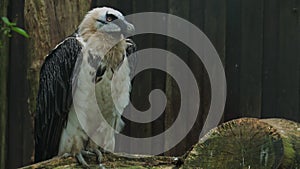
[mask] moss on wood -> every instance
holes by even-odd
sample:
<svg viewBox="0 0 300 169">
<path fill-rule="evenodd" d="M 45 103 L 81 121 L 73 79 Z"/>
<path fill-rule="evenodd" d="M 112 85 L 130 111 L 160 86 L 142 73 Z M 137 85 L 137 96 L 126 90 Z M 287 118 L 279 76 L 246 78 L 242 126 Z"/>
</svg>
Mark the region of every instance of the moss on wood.
<svg viewBox="0 0 300 169">
<path fill-rule="evenodd" d="M 283 142 L 280 136 L 274 128 L 267 124 L 256 119 L 247 118 L 227 122 L 212 130 L 199 141 L 194 147 L 187 157 L 183 168 L 193 168 L 197 167 L 202 168 L 218 169 L 222 168 L 229 169 L 244 169 L 253 168 L 257 169 L 266 168 L 277 168 L 281 161 L 283 154 Z"/>
<path fill-rule="evenodd" d="M 284 151 L 284 155 L 283 160 L 279 168 L 282 169 L 288 169 L 292 168 L 295 169 L 300 168 L 300 124 L 295 122 L 283 119 L 263 119 L 259 121 L 262 121 L 267 123 L 270 125 L 275 128 L 280 135 L 283 140 Z"/>
<path fill-rule="evenodd" d="M 243 118 L 227 122 L 213 129 L 208 133 L 184 156 L 179 158 L 155 156 L 142 156 L 144 155 L 129 156 L 109 154 L 105 154 L 102 163 L 106 168 L 126 168 L 139 169 L 150 168 L 157 169 L 176 168 L 223 169 L 283 169 L 300 168 L 300 124 L 282 119 L 266 119 L 262 120 L 253 118 Z M 57 158 L 22 168 L 25 169 L 48 168 L 55 168 L 59 169 L 66 168 L 82 168 L 73 157 L 65 158 Z M 95 157 L 90 155 L 87 159 L 88 163 L 91 164 L 91 168 L 98 168 Z"/>
</svg>

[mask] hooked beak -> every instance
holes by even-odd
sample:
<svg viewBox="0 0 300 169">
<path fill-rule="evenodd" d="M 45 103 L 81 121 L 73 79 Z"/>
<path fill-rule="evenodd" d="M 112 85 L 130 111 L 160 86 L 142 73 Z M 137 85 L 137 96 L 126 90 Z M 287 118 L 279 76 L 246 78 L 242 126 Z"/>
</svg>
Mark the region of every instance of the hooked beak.
<svg viewBox="0 0 300 169">
<path fill-rule="evenodd" d="M 120 27 L 121 31 L 122 34 L 126 37 L 131 36 L 135 33 L 135 29 L 133 25 L 125 20 L 126 19 L 118 19 L 113 22 Z"/>
<path fill-rule="evenodd" d="M 135 29 L 133 25 L 125 20 L 126 19 L 117 19 L 111 22 L 106 22 L 102 23 L 104 24 L 100 29 L 101 31 L 109 33 L 120 33 L 124 35 L 126 37 L 132 36 L 135 32 Z"/>
<path fill-rule="evenodd" d="M 124 36 L 129 37 L 127 36 L 132 36 L 135 32 L 135 28 L 132 24 L 127 22 L 127 28 L 125 32 L 124 30 Z"/>
</svg>

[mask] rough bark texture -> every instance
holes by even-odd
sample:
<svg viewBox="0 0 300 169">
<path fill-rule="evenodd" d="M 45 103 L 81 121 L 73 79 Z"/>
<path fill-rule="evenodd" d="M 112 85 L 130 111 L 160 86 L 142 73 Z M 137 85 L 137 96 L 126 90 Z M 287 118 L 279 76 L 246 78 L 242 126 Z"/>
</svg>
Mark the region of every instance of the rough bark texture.
<svg viewBox="0 0 300 169">
<path fill-rule="evenodd" d="M 296 168 L 294 169 L 300 168 L 300 124 L 292 121 L 281 119 L 264 119 L 260 121 L 262 121 L 267 123 L 276 129 L 277 131 L 280 135 L 283 141 L 284 151 L 284 155 L 283 160 L 279 168 L 281 169 L 285 169 Z"/>
<path fill-rule="evenodd" d="M 0 48 L 0 168 L 5 168 L 6 156 L 6 128 L 7 122 L 6 124 L 7 114 L 7 69 L 9 52 L 8 51 L 9 47 L 8 43 L 9 43 L 8 37 L 6 37 L 1 31 L 0 38 L 1 45 Z M 7 16 L 7 12 L 8 0 L 0 0 L 0 17 L 5 16 Z"/>
<path fill-rule="evenodd" d="M 188 152 L 182 157 L 178 158 L 170 157 L 148 156 L 134 156 L 138 158 L 123 157 L 111 154 L 105 154 L 102 164 L 107 168 L 182 168 L 221 169 L 253 169 L 295 169 L 300 167 L 300 124 L 298 123 L 282 119 L 267 119 L 261 120 L 253 118 L 242 118 L 225 123 L 213 129 L 207 134 L 194 146 L 192 150 Z M 51 168 L 80 168 L 75 159 L 70 157 L 68 158 L 57 158 L 51 160 L 25 167 L 22 169 Z M 97 167 L 95 156 L 91 156 L 87 158 L 91 168 Z"/>
<path fill-rule="evenodd" d="M 103 159 L 102 161 L 102 165 L 106 168 L 125 168 L 144 169 L 148 168 L 157 169 L 163 169 L 178 168 L 180 164 L 180 160 L 178 158 L 158 156 L 131 156 L 135 158 L 131 158 L 124 156 L 118 156 L 111 154 L 105 154 Z M 61 157 L 57 157 L 50 160 L 22 168 L 23 169 L 36 169 L 43 168 L 47 169 L 54 168 L 58 169 L 73 168 L 83 168 L 77 162 L 74 158 L 70 157 L 66 158 Z M 97 162 L 96 164 L 96 159 L 94 156 L 90 156 L 86 158 L 86 159 L 90 166 L 90 168 L 99 168 Z"/>
<path fill-rule="evenodd" d="M 195 145 L 191 152 L 187 156 L 183 168 L 192 168 L 196 167 L 201 168 L 210 168 L 214 169 L 221 168 L 237 168 L 246 169 L 250 168 L 261 169 L 280 169 L 299 168 L 300 162 L 299 164 L 300 125 L 294 122 L 282 119 L 270 119 L 262 120 L 251 118 L 244 118 L 235 120 L 225 123 L 214 129 L 213 129 L 201 139 L 199 143 Z"/>
</svg>

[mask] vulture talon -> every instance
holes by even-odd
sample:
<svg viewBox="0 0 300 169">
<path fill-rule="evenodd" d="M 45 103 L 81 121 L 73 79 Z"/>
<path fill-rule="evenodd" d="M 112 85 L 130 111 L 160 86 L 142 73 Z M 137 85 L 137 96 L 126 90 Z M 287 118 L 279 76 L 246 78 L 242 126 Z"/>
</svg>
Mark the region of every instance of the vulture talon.
<svg viewBox="0 0 300 169">
<path fill-rule="evenodd" d="M 90 156 L 95 155 L 95 153 L 91 151 L 82 150 L 81 153 L 83 156 Z"/>
<path fill-rule="evenodd" d="M 61 157 L 63 158 L 67 158 L 73 156 L 69 153 L 64 153 Z"/>
<path fill-rule="evenodd" d="M 91 168 L 90 167 L 85 160 L 82 154 L 83 153 L 78 153 L 77 155 L 76 153 L 76 158 L 78 161 L 78 163 L 87 168 Z"/>
<path fill-rule="evenodd" d="M 103 156 L 100 150 L 96 149 L 92 151 L 96 154 L 97 160 L 100 166 L 101 164 L 101 163 Z"/>
</svg>

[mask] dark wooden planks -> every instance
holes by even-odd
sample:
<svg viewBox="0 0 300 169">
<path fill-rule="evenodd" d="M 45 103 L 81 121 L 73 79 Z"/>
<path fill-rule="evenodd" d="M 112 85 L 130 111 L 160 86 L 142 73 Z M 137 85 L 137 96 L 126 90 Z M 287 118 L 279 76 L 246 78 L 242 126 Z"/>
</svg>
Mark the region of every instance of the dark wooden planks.
<svg viewBox="0 0 300 169">
<path fill-rule="evenodd" d="M 144 111 L 148 109 L 151 105 L 149 103 L 149 95 L 152 89 L 152 72 L 151 70 L 148 70 L 141 72 L 140 76 L 142 77 L 138 80 L 134 82 L 132 93 L 132 100 L 135 106 L 137 106 L 138 110 Z M 151 123 L 143 124 L 135 123 L 131 123 L 131 135 L 135 136 L 136 137 L 151 137 L 152 135 L 152 125 Z M 151 6 L 153 5 L 152 0 L 144 1 L 137 0 L 133 0 L 132 2 L 133 4 L 133 8 L 132 13 L 138 13 L 143 12 L 152 11 L 153 7 Z M 134 39 L 135 41 L 138 45 L 138 50 L 146 49 L 147 48 L 151 48 L 152 44 L 152 37 L 149 33 L 148 35 L 143 34 L 138 36 Z M 149 22 L 145 22 L 145 26 L 147 27 L 151 27 L 153 26 Z M 146 145 L 150 147 L 152 146 L 150 145 Z M 139 84 L 144 84 L 142 85 Z"/>
<path fill-rule="evenodd" d="M 153 89 L 161 89 L 165 94 L 166 82 L 166 73 L 162 71 L 153 71 L 151 77 L 152 81 L 152 85 L 151 83 Z M 152 125 L 151 132 L 152 130 L 152 136 L 154 136 L 161 133 L 165 131 L 165 114 L 165 110 L 162 115 L 157 119 L 151 123 Z M 152 46 L 150 47 L 157 48 L 158 48 L 166 50 L 167 48 L 167 37 L 165 37 L 161 35 L 152 35 Z M 168 10 L 168 1 L 154 0 L 151 2 L 153 3 L 152 10 L 154 12 L 162 12 L 166 13 Z M 154 20 L 153 22 L 158 25 L 164 25 L 163 20 L 157 20 L 159 21 Z M 164 147 L 164 142 L 161 144 L 156 146 L 161 149 Z M 156 105 L 160 104 L 157 100 L 153 100 L 153 104 Z M 162 57 L 160 61 L 164 62 L 165 64 L 166 60 L 166 59 Z M 165 30 L 167 29 L 166 27 Z"/>
<path fill-rule="evenodd" d="M 207 36 L 210 40 L 216 49 L 218 53 L 223 64 L 225 64 L 225 56 L 226 48 L 225 50 L 226 30 L 226 1 L 211 0 L 207 0 L 205 4 L 205 18 L 204 31 Z"/>
<path fill-rule="evenodd" d="M 262 95 L 262 117 L 279 117 L 280 115 L 277 109 L 277 93 L 278 85 L 277 81 L 279 80 L 277 71 L 278 67 L 279 47 L 279 10 L 280 12 L 279 0 L 264 0 L 264 31 L 263 36 L 264 40 L 263 59 L 263 70 L 262 74 L 263 78 Z"/>
<path fill-rule="evenodd" d="M 296 1 L 296 8 L 293 8 L 293 13 L 297 16 L 298 20 L 297 18 L 297 23 L 298 29 L 297 27 L 298 32 L 296 32 L 296 37 L 298 42 L 296 43 L 300 44 L 300 10 L 299 12 L 300 8 L 300 2 L 298 1 Z M 300 122 L 300 72 L 299 74 L 300 70 L 300 65 L 298 65 L 298 88 L 299 86 L 298 92 L 299 96 L 298 105 L 299 105 L 298 112 L 296 112 L 296 117 L 294 119 L 298 122 Z M 298 46 L 297 49 L 295 57 L 299 59 L 300 52 L 300 48 Z M 300 62 L 298 59 L 298 63 L 300 64 Z"/>
<path fill-rule="evenodd" d="M 207 0 L 205 4 L 205 16 L 204 27 L 204 31 L 206 35 L 214 46 L 218 53 L 221 61 L 222 61 L 224 67 L 225 65 L 225 56 L 226 48 L 225 44 L 226 38 L 226 1 L 212 0 Z M 211 102 L 211 89 L 209 81 L 209 78 L 205 77 L 203 77 L 203 81 L 202 85 L 205 90 L 203 90 L 203 97 L 202 97 L 204 113 L 208 113 L 210 105 L 211 105 L 210 100 Z M 212 76 L 221 76 L 219 75 L 213 74 Z"/>
<path fill-rule="evenodd" d="M 118 1 L 116 0 L 92 0 L 91 4 L 91 8 L 102 7 L 104 6 L 116 8 L 118 3 Z"/>
<path fill-rule="evenodd" d="M 262 70 L 263 48 L 263 1 L 259 0 L 250 0 L 248 1 L 242 1 L 241 5 L 242 13 L 242 25 L 241 29 L 242 43 L 240 68 L 240 111 L 244 117 L 261 117 L 261 104 L 262 82 Z"/>
<path fill-rule="evenodd" d="M 227 121 L 241 116 L 239 107 L 240 103 L 240 68 L 241 46 L 241 42 L 242 38 L 241 33 L 241 0 L 227 0 L 226 31 L 226 57 L 225 62 L 227 85 L 227 98 L 224 117 L 226 122 Z"/>
<path fill-rule="evenodd" d="M 203 98 L 205 90 L 209 90 L 210 92 L 210 87 L 209 89 L 205 89 L 203 85 L 203 80 L 204 78 L 208 79 L 203 63 L 195 53 L 191 51 L 189 51 L 188 65 L 192 72 L 197 82 L 200 98 L 200 105 L 197 118 L 191 130 L 188 134 L 186 138 L 186 139 L 190 140 L 186 143 L 186 149 L 190 148 L 193 144 L 197 142 L 203 125 L 208 112 L 204 112 L 204 102 Z M 191 0 L 189 6 L 190 10 L 189 11 L 189 21 L 196 26 L 203 32 L 204 26 L 205 15 L 204 17 L 205 10 L 205 0 Z M 189 35 L 192 41 L 195 37 L 192 33 Z"/>
<path fill-rule="evenodd" d="M 167 106 L 165 114 L 165 125 L 166 127 L 171 126 L 176 118 L 178 113 L 179 113 L 179 106 L 181 102 L 180 97 L 181 97 L 180 92 L 189 92 L 187 91 L 180 91 L 177 87 L 178 84 L 174 81 L 172 77 L 168 76 L 167 75 L 166 82 L 166 94 L 168 99 Z M 188 20 L 189 16 L 189 1 L 185 1 L 169 0 L 169 13 L 183 18 Z M 169 39 L 167 43 L 168 52 L 169 51 L 176 54 L 181 59 L 185 62 L 187 63 L 188 61 L 188 49 L 181 46 L 183 44 L 181 44 L 174 40 L 170 39 Z M 164 154 L 169 155 L 180 155 L 184 153 L 186 149 L 186 145 L 187 139 L 184 139 L 175 147 L 169 151 Z M 170 70 L 179 71 L 180 68 L 172 66 L 167 59 L 167 70 Z M 182 130 L 176 132 L 184 132 L 186 126 L 187 121 L 185 124 L 182 124 Z M 169 143 L 169 140 L 173 138 L 166 138 L 165 143 L 166 147 Z M 185 25 L 179 25 L 178 23 L 177 27 L 181 29 L 185 29 Z M 168 32 L 172 31 L 172 27 L 168 27 Z M 186 75 L 182 74 L 183 78 Z M 172 21 L 168 21 L 169 23 Z M 183 98 L 186 99 L 188 98 Z"/>
<path fill-rule="evenodd" d="M 0 97 L 0 168 L 5 168 L 6 164 L 7 140 L 6 142 L 7 118 L 8 114 L 7 113 L 7 106 L 8 102 L 7 97 L 7 76 L 8 70 L 9 50 L 9 39 L 5 35 L 1 33 L 0 36 L 0 40 L 1 44 L 0 49 Z M 7 8 L 9 1 L 7 0 L 0 0 L 0 16 L 7 16 Z"/>
<path fill-rule="evenodd" d="M 279 116 L 292 120 L 299 120 L 300 115 L 299 114 L 299 81 L 300 73 L 299 75 L 300 59 L 299 47 L 300 41 L 299 34 L 300 34 L 299 11 L 299 2 L 296 0 L 288 0 L 286 1 L 280 1 L 280 5 L 279 28 L 280 29 L 279 36 L 279 46 L 278 69 L 278 75 L 277 83 L 278 85 L 277 110 L 281 115 Z"/>
<path fill-rule="evenodd" d="M 27 76 L 26 65 L 27 65 L 25 53 L 25 38 L 13 33 L 13 36 L 10 41 L 9 71 L 8 78 L 8 112 L 9 110 L 8 119 L 8 131 L 7 135 L 9 144 L 7 145 L 9 150 L 7 156 L 8 161 L 7 168 L 15 168 L 20 167 L 25 164 L 29 164 L 31 162 L 31 158 L 33 151 L 32 121 L 28 110 L 27 99 L 28 95 L 27 86 Z M 10 1 L 8 9 L 9 13 L 9 18 L 14 21 L 17 21 L 17 25 L 20 27 L 24 27 L 24 16 L 23 12 L 24 6 L 24 2 Z"/>
<path fill-rule="evenodd" d="M 190 1 L 190 21 L 195 24 L 206 34 L 217 50 L 220 55 L 220 59 L 224 62 L 225 58 L 225 51 L 226 21 L 226 6 L 225 1 L 201 1 Z M 187 136 L 188 140 L 186 147 L 188 148 L 198 141 L 199 137 L 202 127 L 205 122 L 209 109 L 211 102 L 211 89 L 208 75 L 204 66 L 199 59 L 194 53 L 190 52 L 189 61 L 189 66 L 193 72 L 198 84 L 200 91 L 201 102 L 198 117 L 195 124 L 193 128 Z M 191 34 L 189 38 L 193 38 L 193 34 Z"/>
<path fill-rule="evenodd" d="M 122 1 L 117 1 L 117 2 L 116 6 L 117 5 L 116 9 L 119 9 L 124 15 L 128 15 L 133 13 L 133 6 L 134 8 L 133 4 L 133 0 L 120 0 Z"/>
</svg>

